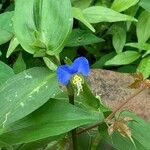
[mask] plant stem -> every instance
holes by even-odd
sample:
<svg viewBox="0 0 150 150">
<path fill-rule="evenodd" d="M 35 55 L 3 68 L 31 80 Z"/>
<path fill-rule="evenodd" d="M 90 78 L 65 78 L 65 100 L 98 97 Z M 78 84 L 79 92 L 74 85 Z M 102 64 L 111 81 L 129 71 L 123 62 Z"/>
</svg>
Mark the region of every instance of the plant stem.
<svg viewBox="0 0 150 150">
<path fill-rule="evenodd" d="M 129 97 L 122 103 L 121 104 L 121 105 L 114 110 L 106 119 L 102 122 L 97 123 L 82 130 L 77 133 L 78 134 L 80 134 L 89 130 L 91 130 L 91 129 L 96 127 L 102 124 L 103 122 L 108 120 L 113 118 L 117 111 L 118 112 L 123 106 L 124 108 L 124 104 L 125 105 L 131 100 L 143 91 L 146 89 L 144 88 L 141 89 L 133 94 Z"/>
<path fill-rule="evenodd" d="M 108 120 L 113 118 L 117 111 L 118 112 L 123 106 L 124 108 L 124 104 L 125 105 L 131 100 L 143 91 L 145 88 L 143 88 L 134 93 L 129 97 L 122 103 L 121 103 L 119 107 L 118 107 L 104 120 Z"/>
<path fill-rule="evenodd" d="M 76 129 L 74 129 L 71 131 L 72 139 L 72 143 L 73 147 L 72 145 L 73 149 L 74 150 L 78 150 L 77 143 L 77 134 Z M 71 85 L 68 85 L 67 87 L 68 93 L 69 103 L 73 105 L 74 105 L 74 91 Z"/>
</svg>

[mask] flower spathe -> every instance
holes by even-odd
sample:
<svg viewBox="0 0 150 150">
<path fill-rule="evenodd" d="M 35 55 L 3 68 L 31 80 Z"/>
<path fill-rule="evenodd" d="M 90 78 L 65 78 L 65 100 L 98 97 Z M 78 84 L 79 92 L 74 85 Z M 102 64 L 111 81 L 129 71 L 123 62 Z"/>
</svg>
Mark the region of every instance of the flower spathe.
<svg viewBox="0 0 150 150">
<path fill-rule="evenodd" d="M 78 57 L 78 58 L 74 60 L 74 62 L 70 65 L 62 65 L 57 68 L 57 76 L 58 80 L 61 84 L 66 85 L 70 82 L 68 81 L 72 81 L 73 84 L 77 87 L 78 91 L 77 96 L 82 89 L 82 85 L 83 79 L 81 76 L 81 75 L 86 76 L 88 76 L 90 71 L 89 64 L 88 60 L 84 57 Z"/>
</svg>

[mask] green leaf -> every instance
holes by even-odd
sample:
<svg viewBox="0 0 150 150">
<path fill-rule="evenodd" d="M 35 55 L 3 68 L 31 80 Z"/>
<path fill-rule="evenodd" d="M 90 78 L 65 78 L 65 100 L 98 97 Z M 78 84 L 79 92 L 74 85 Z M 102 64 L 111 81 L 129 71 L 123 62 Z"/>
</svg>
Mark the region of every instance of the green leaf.
<svg viewBox="0 0 150 150">
<path fill-rule="evenodd" d="M 95 30 L 91 24 L 87 21 L 83 14 L 82 10 L 78 8 L 73 7 L 72 9 L 73 17 L 78 20 L 80 21 L 87 27 L 92 31 L 95 32 Z"/>
<path fill-rule="evenodd" d="M 9 124 L 22 118 L 29 114 L 38 108 L 46 102 L 51 98 L 53 97 L 58 93 L 59 89 L 58 82 L 57 84 L 55 73 L 51 72 L 48 69 L 37 67 L 30 69 L 20 73 L 14 76 L 8 80 L 1 86 L 0 91 L 0 105 L 4 108 L 0 110 L 0 123 L 1 127 L 5 127 L 4 126 Z"/>
<path fill-rule="evenodd" d="M 83 13 L 86 20 L 90 23 L 108 22 L 112 22 L 125 21 L 138 21 L 135 18 L 127 15 L 122 14 L 106 7 L 98 6 L 92 6 L 94 7 L 90 7 L 83 10 Z"/>
<path fill-rule="evenodd" d="M 13 36 L 13 31 L 12 22 L 13 12 L 6 12 L 1 14 L 0 15 L 0 45 L 5 43 L 9 41 Z"/>
<path fill-rule="evenodd" d="M 145 50 L 149 51 L 150 49 L 150 44 L 148 43 L 128 43 L 124 45 L 127 46 L 139 49 L 140 50 Z"/>
<path fill-rule="evenodd" d="M 101 99 L 100 97 L 96 95 L 96 96 L 93 94 L 88 85 L 85 80 L 85 83 L 83 85 L 83 90 L 78 96 L 77 95 L 75 99 L 77 103 L 80 107 L 85 108 L 88 110 L 94 111 L 95 113 L 95 111 L 99 112 L 99 111 L 105 115 L 105 113 L 110 112 L 110 109 L 102 104 Z"/>
<path fill-rule="evenodd" d="M 138 59 L 141 55 L 140 53 L 133 51 L 125 51 L 127 52 L 123 52 L 118 54 L 114 57 L 106 62 L 105 65 L 124 65 L 129 64 L 133 62 Z"/>
<path fill-rule="evenodd" d="M 149 77 L 150 75 L 150 56 L 146 56 L 148 57 L 143 58 L 140 63 L 137 69 L 137 72 L 141 72 L 143 75 L 145 79 Z"/>
<path fill-rule="evenodd" d="M 88 44 L 98 43 L 104 41 L 103 39 L 98 37 L 91 33 L 85 30 L 75 29 L 74 29 L 68 39 L 66 43 L 66 46 L 72 47 L 77 46 L 90 45 Z"/>
<path fill-rule="evenodd" d="M 21 72 L 25 70 L 26 69 L 26 65 L 22 57 L 22 53 L 20 53 L 16 61 L 13 65 L 13 69 L 15 73 L 16 74 Z"/>
<path fill-rule="evenodd" d="M 148 0 L 140 0 L 140 1 L 139 5 L 145 9 L 145 10 L 150 12 L 150 1 Z"/>
<path fill-rule="evenodd" d="M 62 49 L 64 47 L 65 41 L 72 27 L 72 18 L 71 5 L 70 0 L 43 0 L 17 0 L 15 3 L 14 25 L 15 34 L 19 42 L 24 49 L 28 52 L 32 54 L 34 54 L 34 53 L 39 56 L 43 56 L 46 52 L 50 55 L 54 55 L 59 53 Z M 23 16 L 28 16 L 26 17 L 21 17 Z M 61 16 L 60 14 L 61 11 Z"/>
<path fill-rule="evenodd" d="M 91 4 L 93 0 L 70 0 L 72 1 L 72 5 L 73 7 L 77 7 L 82 9 L 86 8 Z"/>
<path fill-rule="evenodd" d="M 12 54 L 15 49 L 19 44 L 19 42 L 15 36 L 13 39 L 12 37 L 12 40 L 10 42 L 6 56 L 7 58 Z"/>
<path fill-rule="evenodd" d="M 112 9 L 118 12 L 121 12 L 125 10 L 138 3 L 140 1 L 138 0 L 114 0 L 114 2 L 112 4 L 111 9 Z"/>
<path fill-rule="evenodd" d="M 7 143 L 12 144 L 16 144 L 29 142 L 52 136 L 54 136 L 62 134 L 67 132 L 74 128 L 78 127 L 82 125 L 93 123 L 95 123 L 99 121 L 102 121 L 103 117 L 103 115 L 101 114 L 85 110 L 72 105 L 67 102 L 60 100 L 51 99 L 50 101 L 49 101 L 39 109 L 23 119 L 16 122 L 7 127 L 2 129 L 1 131 L 2 135 L 0 135 L 0 140 Z"/>
<path fill-rule="evenodd" d="M 134 6 L 125 11 L 126 14 L 130 16 L 133 16 L 134 17 L 139 9 L 139 6 L 137 5 Z M 127 31 L 129 31 L 132 24 L 132 22 L 127 22 Z"/>
<path fill-rule="evenodd" d="M 126 41 L 126 32 L 124 28 L 118 25 L 114 24 L 115 25 L 112 25 L 108 32 L 109 33 L 113 35 L 112 40 L 113 45 L 117 53 L 123 52 L 122 51 Z"/>
<path fill-rule="evenodd" d="M 145 11 L 143 11 L 140 15 L 138 19 L 137 28 L 136 29 L 138 40 L 139 43 L 143 43 L 147 41 L 149 39 L 150 35 L 150 29 L 149 31 L 150 23 L 150 13 Z"/>
<path fill-rule="evenodd" d="M 13 69 L 11 68 L 7 65 L 1 61 L 0 62 L 0 86 L 6 81 L 14 75 Z"/>
</svg>

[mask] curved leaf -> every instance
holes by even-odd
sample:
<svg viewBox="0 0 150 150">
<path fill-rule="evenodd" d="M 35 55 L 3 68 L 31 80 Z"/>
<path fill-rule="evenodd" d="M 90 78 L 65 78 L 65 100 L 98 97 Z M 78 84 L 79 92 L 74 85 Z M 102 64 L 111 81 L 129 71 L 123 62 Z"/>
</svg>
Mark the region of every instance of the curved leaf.
<svg viewBox="0 0 150 150">
<path fill-rule="evenodd" d="M 72 22 L 71 5 L 70 0 L 43 0 L 17 0 L 15 3 L 14 25 L 14 28 L 16 36 L 19 42 L 24 49 L 28 52 L 35 55 L 42 56 L 46 53 L 51 54 L 49 55 L 54 55 L 58 53 L 62 50 L 65 41 L 70 31 L 72 26 Z M 27 16 L 28 17 L 23 17 L 23 16 Z"/>
<path fill-rule="evenodd" d="M 9 41 L 13 36 L 13 29 L 12 22 L 13 12 L 6 12 L 1 14 L 0 15 L 0 45 L 5 43 Z"/>
<path fill-rule="evenodd" d="M 133 51 L 125 51 L 127 52 L 123 52 L 118 54 L 114 57 L 106 62 L 105 65 L 122 65 L 129 64 L 133 62 L 138 59 L 141 55 L 140 53 Z"/>
<path fill-rule="evenodd" d="M 102 42 L 105 41 L 101 38 L 100 38 L 93 34 L 85 30 L 75 29 L 74 29 L 69 37 L 66 43 L 66 46 L 72 47 L 77 46 L 89 45 L 90 44 Z"/>
<path fill-rule="evenodd" d="M 37 67 L 25 71 L 18 74 L 14 76 L 5 82 L 0 88 L 0 105 L 4 108 L 0 110 L 0 126 L 3 127 L 8 124 L 18 120 L 24 117 L 32 112 L 42 105 L 51 98 L 55 96 L 57 93 L 59 89 L 56 79 L 55 74 L 44 68 Z"/>
<path fill-rule="evenodd" d="M 137 71 L 142 73 L 145 79 L 149 77 L 150 75 L 150 56 L 143 58 L 140 63 L 137 69 Z"/>
<path fill-rule="evenodd" d="M 138 40 L 139 43 L 143 43 L 147 41 L 150 37 L 150 29 L 149 31 L 150 23 L 150 12 L 144 11 L 140 14 L 140 15 L 138 19 L 137 28 L 136 29 Z"/>
<path fill-rule="evenodd" d="M 139 0 L 114 0 L 114 2 L 112 4 L 111 9 L 112 9 L 118 12 L 121 12 L 131 7 L 132 6 L 133 6 L 139 2 Z"/>
<path fill-rule="evenodd" d="M 73 17 L 78 20 L 80 21 L 87 27 L 92 31 L 95 32 L 95 30 L 93 26 L 87 21 L 83 14 L 82 10 L 79 8 L 73 7 L 72 9 Z"/>
<path fill-rule="evenodd" d="M 83 10 L 83 13 L 86 20 L 90 23 L 108 22 L 112 22 L 125 21 L 138 21 L 135 18 L 124 14 L 122 14 L 106 7 L 98 6 L 93 6 L 88 8 L 87 8 Z"/>
<path fill-rule="evenodd" d="M 14 75 L 13 69 L 9 67 L 9 66 L 4 63 L 0 61 L 0 86 L 11 77 Z"/>
<path fill-rule="evenodd" d="M 79 127 L 79 126 L 91 123 L 95 123 L 103 120 L 103 115 L 101 114 L 85 110 L 72 105 L 62 100 L 51 99 L 50 101 L 49 101 L 39 109 L 23 119 L 18 121 L 19 122 L 14 123 L 7 127 L 0 131 L 4 133 L 0 136 L 0 140 L 7 143 L 12 144 L 17 144 L 26 142 L 30 142 L 36 140 L 48 137 L 53 136 L 59 135 L 67 132 L 74 128 Z"/>
</svg>

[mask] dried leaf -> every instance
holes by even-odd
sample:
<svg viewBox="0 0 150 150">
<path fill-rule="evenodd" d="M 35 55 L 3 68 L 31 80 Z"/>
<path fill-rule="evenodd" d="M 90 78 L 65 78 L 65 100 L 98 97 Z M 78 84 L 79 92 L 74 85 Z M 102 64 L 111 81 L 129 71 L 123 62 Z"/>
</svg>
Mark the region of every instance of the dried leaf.
<svg viewBox="0 0 150 150">
<path fill-rule="evenodd" d="M 113 128 L 114 124 L 110 125 L 108 128 L 108 133 L 110 137 L 112 135 L 114 131 L 114 126 Z"/>
<path fill-rule="evenodd" d="M 110 124 L 108 127 L 108 134 L 111 136 L 112 135 L 114 131 L 118 131 L 123 137 L 125 137 L 129 138 L 136 148 L 133 138 L 132 140 L 132 136 L 130 128 L 127 126 L 127 124 L 129 121 L 133 121 L 134 120 L 130 117 L 125 117 L 121 118 L 119 117 L 115 120 L 108 120 L 108 122 L 106 123 Z"/>
<path fill-rule="evenodd" d="M 144 80 L 143 74 L 139 72 L 139 73 L 130 74 L 135 78 L 133 79 L 135 79 L 133 83 L 130 85 L 128 86 L 131 88 L 135 88 L 135 89 L 139 88 L 143 89 L 141 88 L 150 88 L 150 80 L 146 79 Z"/>
<path fill-rule="evenodd" d="M 125 123 L 130 122 L 128 121 L 133 121 L 133 118 L 129 117 L 124 117 L 123 120 Z"/>
<path fill-rule="evenodd" d="M 131 74 L 135 80 L 138 80 L 143 81 L 144 79 L 143 74 L 140 72 L 136 72 L 138 73 L 133 73 Z"/>
</svg>

